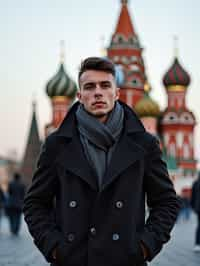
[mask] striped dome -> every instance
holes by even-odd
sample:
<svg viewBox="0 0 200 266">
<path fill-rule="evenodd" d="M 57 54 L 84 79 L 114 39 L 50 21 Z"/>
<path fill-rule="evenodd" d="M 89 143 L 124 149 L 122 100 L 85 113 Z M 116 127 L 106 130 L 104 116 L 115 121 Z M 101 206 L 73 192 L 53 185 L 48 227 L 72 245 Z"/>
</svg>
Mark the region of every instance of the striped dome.
<svg viewBox="0 0 200 266">
<path fill-rule="evenodd" d="M 47 83 L 46 89 L 47 95 L 51 98 L 58 96 L 66 96 L 70 98 L 74 98 L 76 94 L 77 90 L 77 87 L 75 83 L 68 75 L 65 70 L 63 63 L 62 62 L 58 71 L 54 77 Z"/>
<path fill-rule="evenodd" d="M 190 77 L 188 73 L 186 72 L 180 64 L 177 58 L 175 58 L 174 62 L 168 71 L 164 76 L 163 81 L 163 83 L 165 87 L 178 85 L 187 87 L 189 85 L 190 81 Z"/>
</svg>

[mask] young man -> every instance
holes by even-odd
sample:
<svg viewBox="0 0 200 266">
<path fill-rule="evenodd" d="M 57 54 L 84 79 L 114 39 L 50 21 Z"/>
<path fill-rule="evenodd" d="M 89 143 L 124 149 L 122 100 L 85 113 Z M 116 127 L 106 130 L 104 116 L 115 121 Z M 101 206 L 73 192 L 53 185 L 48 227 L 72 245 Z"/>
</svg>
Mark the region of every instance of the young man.
<svg viewBox="0 0 200 266">
<path fill-rule="evenodd" d="M 24 213 L 27 224 L 37 246 L 49 262 L 57 266 L 129 266 L 134 265 L 141 266 L 146 265 L 146 260 L 152 260 L 160 251 L 162 247 L 170 238 L 170 232 L 176 219 L 179 208 L 179 204 L 172 184 L 169 178 L 165 164 L 162 160 L 159 145 L 154 137 L 147 133 L 136 115 L 127 105 L 118 101 L 119 95 L 119 89 L 116 85 L 114 65 L 109 61 L 101 58 L 89 58 L 82 62 L 79 74 L 79 83 L 78 102 L 73 105 L 59 129 L 47 138 L 38 162 L 38 168 L 33 178 L 32 184 L 25 198 Z M 145 194 L 150 211 L 149 219 L 145 223 Z"/>
</svg>

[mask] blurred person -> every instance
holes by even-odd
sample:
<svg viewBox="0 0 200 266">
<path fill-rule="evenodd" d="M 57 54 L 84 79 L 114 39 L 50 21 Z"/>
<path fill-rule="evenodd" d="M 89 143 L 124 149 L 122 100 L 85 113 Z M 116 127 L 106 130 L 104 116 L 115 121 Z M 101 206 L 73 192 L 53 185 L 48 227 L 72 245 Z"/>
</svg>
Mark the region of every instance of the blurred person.
<svg viewBox="0 0 200 266">
<path fill-rule="evenodd" d="M 17 235 L 18 235 L 20 229 L 21 221 L 22 209 L 25 192 L 25 186 L 21 181 L 21 177 L 19 173 L 15 173 L 13 177 L 13 180 L 9 183 L 8 188 L 8 195 L 6 207 L 6 213 L 8 217 L 10 226 L 10 230 L 12 234 Z"/>
<path fill-rule="evenodd" d="M 198 178 L 194 183 L 192 187 L 192 192 L 191 205 L 193 209 L 197 216 L 197 227 L 195 235 L 195 244 L 194 251 L 196 252 L 200 252 L 200 171 L 198 174 Z"/>
<path fill-rule="evenodd" d="M 79 101 L 72 106 L 59 129 L 50 135 L 45 141 L 31 185 L 25 197 L 24 206 L 25 220 L 36 245 L 48 262 L 55 266 L 128 266 L 133 265 L 142 266 L 147 265 L 146 261 L 150 261 L 159 253 L 163 246 L 170 238 L 170 233 L 175 223 L 180 204 L 167 171 L 166 164 L 161 160 L 162 155 L 156 138 L 146 132 L 142 124 L 132 109 L 118 100 L 119 96 L 119 89 L 116 85 L 114 65 L 106 59 L 92 57 L 83 60 L 79 73 L 79 88 L 78 97 Z M 149 208 L 149 215 L 145 223 L 145 194 Z"/>
<path fill-rule="evenodd" d="M 3 208 L 4 202 L 3 192 L 1 188 L 1 185 L 0 187 L 0 229 L 1 227 L 1 220 L 3 212 Z"/>
<path fill-rule="evenodd" d="M 190 190 L 188 188 L 184 188 L 186 189 L 183 189 L 181 194 L 180 197 L 180 198 L 182 202 L 182 207 L 179 214 L 178 219 L 181 220 L 185 221 L 189 221 L 191 213 L 191 199 Z"/>
</svg>

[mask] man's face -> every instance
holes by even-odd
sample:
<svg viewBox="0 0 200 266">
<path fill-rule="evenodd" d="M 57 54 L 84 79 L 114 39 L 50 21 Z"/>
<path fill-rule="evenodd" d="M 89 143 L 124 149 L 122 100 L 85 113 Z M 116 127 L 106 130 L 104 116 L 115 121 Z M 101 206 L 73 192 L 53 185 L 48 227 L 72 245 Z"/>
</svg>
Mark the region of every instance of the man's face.
<svg viewBox="0 0 200 266">
<path fill-rule="evenodd" d="M 108 116 L 109 112 L 113 109 L 115 102 L 119 97 L 119 88 L 116 87 L 115 79 L 111 73 L 107 73 L 103 71 L 89 70 L 83 73 L 80 78 L 80 90 L 77 95 L 79 100 L 83 105 L 87 112 L 88 112 L 94 116 L 102 122 L 105 122 Z"/>
</svg>

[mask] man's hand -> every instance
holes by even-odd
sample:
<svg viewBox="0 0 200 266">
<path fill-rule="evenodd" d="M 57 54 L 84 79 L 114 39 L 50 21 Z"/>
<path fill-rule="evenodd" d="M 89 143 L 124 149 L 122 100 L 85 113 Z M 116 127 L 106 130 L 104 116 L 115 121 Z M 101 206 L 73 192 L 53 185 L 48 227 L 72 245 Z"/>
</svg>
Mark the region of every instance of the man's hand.
<svg viewBox="0 0 200 266">
<path fill-rule="evenodd" d="M 52 253 L 52 257 L 55 261 L 57 257 L 57 252 L 56 248 L 55 248 Z"/>
<path fill-rule="evenodd" d="M 144 259 L 146 260 L 148 256 L 148 251 L 144 244 L 141 242 L 140 243 L 143 253 Z"/>
</svg>

